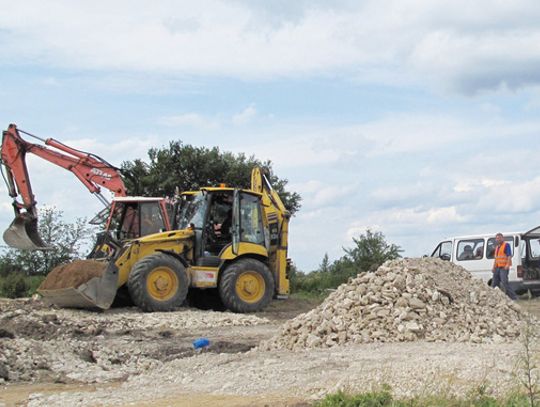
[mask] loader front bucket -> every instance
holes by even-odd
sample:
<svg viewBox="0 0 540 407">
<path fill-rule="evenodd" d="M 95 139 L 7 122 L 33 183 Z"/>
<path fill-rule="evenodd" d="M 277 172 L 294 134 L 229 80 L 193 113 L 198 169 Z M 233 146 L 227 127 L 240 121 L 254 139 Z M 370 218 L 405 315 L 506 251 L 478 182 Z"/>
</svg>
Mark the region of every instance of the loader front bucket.
<svg viewBox="0 0 540 407">
<path fill-rule="evenodd" d="M 7 245 L 13 248 L 27 250 L 49 250 L 51 249 L 41 238 L 38 231 L 38 225 L 37 218 L 31 217 L 26 214 L 18 214 L 9 227 L 4 231 L 3 238 Z"/>
<path fill-rule="evenodd" d="M 114 300 L 117 290 L 118 270 L 113 262 L 105 263 L 92 260 L 79 260 L 57 267 L 50 273 L 40 286 L 37 291 L 43 298 L 45 302 L 64 308 L 79 308 L 100 309 L 104 310 L 109 308 Z"/>
</svg>

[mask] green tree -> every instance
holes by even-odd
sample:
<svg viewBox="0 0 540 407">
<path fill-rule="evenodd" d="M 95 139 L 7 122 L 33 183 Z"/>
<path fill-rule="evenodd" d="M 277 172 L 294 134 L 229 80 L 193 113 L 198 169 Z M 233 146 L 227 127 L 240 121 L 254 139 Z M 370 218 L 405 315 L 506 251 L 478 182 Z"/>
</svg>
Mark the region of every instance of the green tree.
<svg viewBox="0 0 540 407">
<path fill-rule="evenodd" d="M 400 253 L 403 251 L 398 245 L 387 243 L 385 237 L 382 232 L 373 232 L 368 229 L 365 234 L 361 234 L 359 238 L 353 238 L 355 246 L 349 249 L 345 248 L 345 261 L 349 261 L 354 267 L 360 271 L 374 271 L 387 260 L 392 260 L 401 257 Z"/>
<path fill-rule="evenodd" d="M 52 250 L 37 251 L 10 249 L 0 256 L 0 273 L 4 275 L 15 272 L 27 275 L 45 275 L 58 265 L 84 256 L 83 252 L 93 239 L 94 231 L 87 223 L 85 219 L 78 219 L 73 223 L 68 223 L 63 220 L 63 213 L 55 208 L 45 208 L 40 211 L 38 229 L 43 240 Z"/>
<path fill-rule="evenodd" d="M 195 190 L 205 186 L 215 186 L 221 183 L 242 188 L 249 188 L 251 181 L 251 171 L 254 166 L 261 166 L 269 175 L 269 179 L 275 189 L 280 196 L 288 210 L 293 214 L 300 208 L 301 196 L 297 193 L 286 189 L 288 181 L 278 177 L 273 173 L 271 161 L 262 162 L 253 156 L 248 157 L 244 154 L 234 154 L 230 152 L 223 152 L 217 147 L 197 147 L 177 141 L 171 141 L 167 147 L 149 149 L 148 153 L 149 163 L 145 163 L 141 158 L 122 163 L 122 171 L 126 178 L 126 186 L 131 195 L 154 196 L 173 196 L 177 187 L 181 191 Z"/>
<path fill-rule="evenodd" d="M 399 246 L 387 243 L 384 235 L 380 232 L 373 232 L 367 229 L 366 233 L 361 235 L 357 238 L 352 238 L 355 245 L 353 248 L 344 248 L 345 254 L 340 258 L 330 264 L 326 252 L 320 265 L 317 270 L 306 274 L 296 270 L 294 276 L 294 284 L 290 284 L 292 290 L 309 292 L 323 294 L 327 293 L 329 289 L 335 288 L 344 283 L 351 277 L 355 276 L 362 271 L 373 271 L 387 260 L 399 258 L 402 250 Z"/>
<path fill-rule="evenodd" d="M 324 255 L 320 265 L 319 266 L 318 271 L 323 272 L 321 273 L 326 273 L 330 271 L 330 264 L 329 260 L 328 253 L 324 253 L 326 254 Z"/>
</svg>

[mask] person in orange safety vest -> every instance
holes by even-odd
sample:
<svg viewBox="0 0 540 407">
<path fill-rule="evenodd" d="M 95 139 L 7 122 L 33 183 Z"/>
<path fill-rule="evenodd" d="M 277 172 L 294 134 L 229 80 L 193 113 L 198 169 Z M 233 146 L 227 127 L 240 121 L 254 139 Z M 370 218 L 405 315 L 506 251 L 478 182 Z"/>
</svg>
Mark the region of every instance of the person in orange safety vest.
<svg viewBox="0 0 540 407">
<path fill-rule="evenodd" d="M 497 287 L 502 288 L 507 295 L 513 300 L 518 299 L 508 280 L 509 270 L 512 264 L 512 253 L 510 245 L 504 240 L 504 236 L 500 233 L 497 233 L 496 238 L 497 245 L 494 254 L 494 261 L 492 270 L 493 274 L 492 283 L 493 288 Z"/>
</svg>

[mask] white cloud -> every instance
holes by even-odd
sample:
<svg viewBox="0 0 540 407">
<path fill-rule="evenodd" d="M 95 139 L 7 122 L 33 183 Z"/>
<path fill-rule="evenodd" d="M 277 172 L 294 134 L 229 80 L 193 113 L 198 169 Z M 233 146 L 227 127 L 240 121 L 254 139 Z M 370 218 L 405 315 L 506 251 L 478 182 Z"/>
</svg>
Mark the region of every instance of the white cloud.
<svg viewBox="0 0 540 407">
<path fill-rule="evenodd" d="M 357 186 L 355 185 L 326 184 L 317 180 L 311 180 L 304 183 L 293 183 L 289 186 L 292 190 L 296 191 L 302 195 L 304 200 L 310 208 L 318 208 L 324 206 L 335 204 L 340 204 L 343 198 L 351 195 L 353 191 L 357 190 Z"/>
<path fill-rule="evenodd" d="M 481 188 L 488 188 L 499 187 L 500 190 L 503 185 L 507 185 L 511 182 L 500 179 L 483 178 L 478 180 L 469 180 L 459 181 L 453 188 L 455 192 L 462 193 L 472 192 L 476 189 Z"/>
<path fill-rule="evenodd" d="M 233 124 L 238 125 L 242 125 L 247 123 L 253 119 L 256 116 L 257 112 L 256 108 L 252 105 L 251 105 L 247 107 L 242 111 L 232 116 L 232 120 Z"/>
<path fill-rule="evenodd" d="M 366 233 L 368 229 L 369 230 L 373 232 L 376 232 L 381 231 L 381 226 L 376 224 L 371 225 L 367 225 L 359 224 L 356 222 L 346 230 L 346 238 L 348 242 L 352 241 L 354 239 L 352 238 L 357 238 L 361 235 Z"/>
<path fill-rule="evenodd" d="M 503 183 L 489 185 L 484 187 L 483 194 L 479 195 L 478 208 L 481 210 L 486 210 L 495 213 L 529 213 L 540 210 L 540 177 L 536 177 L 532 179 L 521 179 L 507 180 Z"/>
<path fill-rule="evenodd" d="M 446 207 L 433 209 L 429 209 L 427 216 L 427 223 L 433 223 L 442 224 L 446 223 L 463 222 L 465 219 L 465 217 L 459 214 L 455 206 Z"/>
<path fill-rule="evenodd" d="M 380 224 L 382 228 L 395 228 L 396 225 L 405 226 L 414 226 L 420 228 L 427 226 L 431 224 L 438 226 L 464 221 L 465 217 L 458 213 L 458 209 L 454 206 L 446 207 L 434 207 L 427 209 L 420 207 L 398 208 L 374 212 L 368 216 L 372 223 Z"/>
<path fill-rule="evenodd" d="M 186 126 L 204 130 L 213 130 L 219 128 L 219 123 L 215 120 L 207 118 L 197 113 L 187 113 L 176 115 L 166 116 L 159 118 L 158 122 L 162 125 L 172 127 L 177 127 Z"/>
<path fill-rule="evenodd" d="M 327 143 L 329 135 L 323 130 L 317 135 L 310 135 L 306 128 L 302 129 L 302 134 L 297 133 L 300 129 L 290 128 L 285 129 L 278 125 L 278 128 L 266 129 L 259 131 L 258 136 L 264 142 L 254 145 L 246 145 L 245 143 L 233 149 L 233 151 L 252 154 L 262 159 L 270 159 L 278 168 L 294 168 L 327 164 L 336 162 L 346 159 L 355 153 L 355 150 L 348 146 L 337 143 L 333 144 Z M 331 133 L 335 129 L 327 129 Z"/>
<path fill-rule="evenodd" d="M 506 2 L 477 1 L 474 5 L 464 0 L 452 2 L 408 0 L 351 2 L 300 2 L 279 3 L 279 7 L 258 2 L 208 0 L 199 2 L 157 2 L 150 8 L 142 1 L 93 2 L 86 4 L 64 0 L 45 3 L 36 0 L 23 2 L 3 2 L 0 18 L 0 42 L 5 53 L 15 59 L 71 68 L 133 72 L 171 73 L 177 76 L 222 75 L 249 78 L 316 75 L 329 73 L 394 83 L 409 79 L 421 84 L 430 78 L 433 84 L 470 93 L 489 88 L 509 87 L 516 88 L 539 83 L 540 52 L 540 31 L 537 22 L 540 17 L 540 6 L 533 0 Z"/>
<path fill-rule="evenodd" d="M 86 138 L 70 139 L 66 139 L 65 144 L 84 151 L 98 155 L 115 166 L 120 166 L 122 161 L 138 158 L 146 158 L 148 151 L 151 147 L 157 147 L 160 143 L 160 138 L 153 134 L 149 134 L 142 136 L 121 137 L 117 140 L 109 140 L 109 142 L 105 139 Z"/>
</svg>

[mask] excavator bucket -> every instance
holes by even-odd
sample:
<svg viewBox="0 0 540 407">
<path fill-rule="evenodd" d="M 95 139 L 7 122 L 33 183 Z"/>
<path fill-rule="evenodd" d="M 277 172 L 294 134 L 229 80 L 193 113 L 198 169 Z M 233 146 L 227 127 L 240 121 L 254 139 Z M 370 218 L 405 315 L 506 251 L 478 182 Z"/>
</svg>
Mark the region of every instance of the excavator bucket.
<svg viewBox="0 0 540 407">
<path fill-rule="evenodd" d="M 113 262 L 103 262 L 92 260 L 77 260 L 73 262 L 59 266 L 52 270 L 47 276 L 40 286 L 37 291 L 43 298 L 45 302 L 64 308 L 74 308 L 109 309 L 116 295 L 118 270 Z"/>
<path fill-rule="evenodd" d="M 9 227 L 4 231 L 3 238 L 7 245 L 13 248 L 27 250 L 45 250 L 52 249 L 42 239 L 38 231 L 38 223 L 37 218 L 27 216 L 27 214 L 18 214 Z"/>
</svg>

